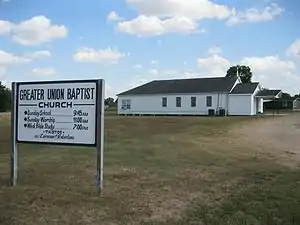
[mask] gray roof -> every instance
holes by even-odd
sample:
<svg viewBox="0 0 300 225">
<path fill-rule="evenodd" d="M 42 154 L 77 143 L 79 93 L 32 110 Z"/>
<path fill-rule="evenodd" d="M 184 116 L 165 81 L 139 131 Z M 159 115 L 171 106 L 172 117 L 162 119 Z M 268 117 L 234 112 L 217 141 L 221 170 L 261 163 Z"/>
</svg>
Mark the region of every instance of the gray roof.
<svg viewBox="0 0 300 225">
<path fill-rule="evenodd" d="M 201 78 L 185 79 L 163 80 L 159 80 L 153 81 L 126 91 L 117 95 L 129 95 L 150 94 L 164 94 L 187 93 L 212 93 L 225 92 L 229 92 L 235 83 L 238 78 L 218 77 L 212 78 Z"/>
<path fill-rule="evenodd" d="M 257 87 L 259 83 L 258 82 L 254 82 L 252 83 L 241 83 L 237 84 L 231 92 L 231 94 L 253 94 Z"/>
<path fill-rule="evenodd" d="M 259 91 L 256 95 L 256 96 L 261 97 L 274 97 L 278 95 L 281 91 L 282 90 L 271 90 L 266 89 Z"/>
</svg>

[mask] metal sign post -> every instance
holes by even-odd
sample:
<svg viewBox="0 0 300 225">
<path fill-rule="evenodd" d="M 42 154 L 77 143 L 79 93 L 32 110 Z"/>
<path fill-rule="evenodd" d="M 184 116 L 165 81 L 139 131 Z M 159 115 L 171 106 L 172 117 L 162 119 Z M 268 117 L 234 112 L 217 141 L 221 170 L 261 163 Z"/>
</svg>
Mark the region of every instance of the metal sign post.
<svg viewBox="0 0 300 225">
<path fill-rule="evenodd" d="M 97 173 L 97 182 L 96 180 L 97 185 L 97 189 L 98 195 L 99 193 L 102 198 L 103 192 L 103 157 L 104 135 L 100 135 L 100 138 L 98 135 L 97 146 Z M 97 121 L 97 133 L 100 134 L 104 134 L 104 100 L 105 88 L 104 82 L 103 80 L 99 80 L 97 84 L 98 86 L 99 94 L 98 92 L 97 106 L 98 110 Z"/>
<path fill-rule="evenodd" d="M 12 101 L 11 121 L 11 144 L 12 142 L 11 149 L 11 177 L 10 182 L 11 180 L 11 185 L 14 186 L 17 184 L 18 166 L 17 146 L 16 135 L 16 123 L 15 125 L 16 119 L 16 111 L 17 107 L 16 103 L 17 95 L 16 88 L 16 84 L 14 81 L 12 84 L 12 97 L 11 101 Z"/>
<path fill-rule="evenodd" d="M 98 193 L 102 195 L 103 185 L 103 157 L 104 135 L 104 80 L 79 80 L 57 81 L 27 82 L 12 83 L 12 106 L 11 122 L 12 138 L 11 161 L 11 183 L 14 187 L 17 183 L 17 144 L 20 143 L 65 145 L 97 147 L 97 187 Z"/>
</svg>

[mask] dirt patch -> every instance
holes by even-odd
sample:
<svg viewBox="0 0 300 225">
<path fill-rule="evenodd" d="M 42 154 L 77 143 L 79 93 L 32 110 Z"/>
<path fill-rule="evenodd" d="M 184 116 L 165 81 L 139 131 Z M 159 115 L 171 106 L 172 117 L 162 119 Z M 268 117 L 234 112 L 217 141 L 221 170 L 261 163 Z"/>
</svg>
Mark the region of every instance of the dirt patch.
<svg viewBox="0 0 300 225">
<path fill-rule="evenodd" d="M 299 125 L 300 117 L 300 113 L 295 113 L 293 114 L 289 114 L 282 116 L 277 116 L 254 121 L 251 123 L 244 124 L 230 131 L 236 138 L 236 143 L 239 143 L 245 146 L 251 146 L 252 151 L 254 151 L 259 154 L 262 154 L 267 157 L 276 160 L 280 163 L 290 167 L 298 167 L 300 164 L 300 123 Z"/>
</svg>

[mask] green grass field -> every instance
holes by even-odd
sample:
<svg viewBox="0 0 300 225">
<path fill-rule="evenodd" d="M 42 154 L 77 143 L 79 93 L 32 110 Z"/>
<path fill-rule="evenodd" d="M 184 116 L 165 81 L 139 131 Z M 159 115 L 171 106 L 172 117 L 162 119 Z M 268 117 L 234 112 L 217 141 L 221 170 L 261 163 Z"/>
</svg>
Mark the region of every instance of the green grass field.
<svg viewBox="0 0 300 225">
<path fill-rule="evenodd" d="M 224 224 L 273 224 L 283 225 L 300 224 L 300 170 L 296 168 L 289 168 L 281 165 L 263 155 L 259 155 L 252 146 L 245 144 L 234 138 L 230 131 L 239 126 L 257 122 L 267 118 L 248 118 L 244 117 L 220 118 L 176 117 L 108 117 L 105 121 L 104 195 L 102 199 L 96 194 L 95 181 L 95 149 L 87 148 L 73 148 L 32 145 L 19 145 L 19 184 L 14 188 L 9 186 L 9 174 L 10 126 L 8 118 L 0 117 L 0 225 L 42 225 L 47 224 L 82 225 L 91 224 L 95 225 L 132 224 L 162 225 L 207 224 L 211 225 Z"/>
</svg>

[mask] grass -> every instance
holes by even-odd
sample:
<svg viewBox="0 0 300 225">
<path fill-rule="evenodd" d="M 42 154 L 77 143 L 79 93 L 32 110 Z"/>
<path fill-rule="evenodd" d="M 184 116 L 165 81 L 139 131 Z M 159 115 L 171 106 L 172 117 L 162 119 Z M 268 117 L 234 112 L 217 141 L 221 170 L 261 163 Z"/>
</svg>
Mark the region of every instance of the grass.
<svg viewBox="0 0 300 225">
<path fill-rule="evenodd" d="M 105 124 L 105 158 L 104 195 L 102 199 L 96 194 L 95 181 L 95 150 L 88 148 L 71 148 L 37 145 L 19 145 L 19 185 L 13 188 L 9 186 L 9 158 L 10 144 L 9 117 L 0 117 L 0 225 L 59 224 L 99 224 L 103 225 L 122 224 L 172 225 L 181 224 L 275 224 L 300 224 L 300 193 L 299 182 L 300 170 L 287 168 L 257 154 L 253 146 L 246 146 L 238 142 L 229 131 L 238 126 L 270 118 L 252 118 L 242 117 L 220 118 L 178 117 L 107 117 Z"/>
</svg>

